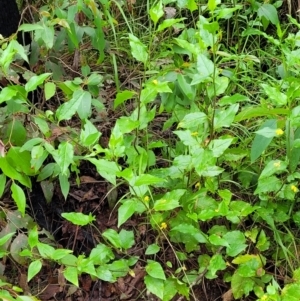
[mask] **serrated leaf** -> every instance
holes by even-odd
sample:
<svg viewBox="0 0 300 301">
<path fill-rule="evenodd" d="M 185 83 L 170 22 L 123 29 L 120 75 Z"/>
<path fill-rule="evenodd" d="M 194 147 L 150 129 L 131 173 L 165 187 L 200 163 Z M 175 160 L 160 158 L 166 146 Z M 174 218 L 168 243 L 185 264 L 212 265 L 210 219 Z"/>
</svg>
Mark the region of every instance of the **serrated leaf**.
<svg viewBox="0 0 300 301">
<path fill-rule="evenodd" d="M 226 263 L 220 254 L 215 254 L 217 255 L 213 255 L 210 261 L 209 267 L 209 271 L 210 271 L 212 276 L 214 276 L 215 275 L 217 271 L 226 269 Z"/>
<path fill-rule="evenodd" d="M 252 291 L 255 284 L 255 280 L 254 282 L 253 278 L 247 277 L 242 277 L 236 272 L 235 272 L 232 277 L 231 282 L 231 286 L 234 298 L 237 299 L 239 299 L 243 297 L 243 295 L 249 296 L 248 295 L 251 290 Z"/>
</svg>

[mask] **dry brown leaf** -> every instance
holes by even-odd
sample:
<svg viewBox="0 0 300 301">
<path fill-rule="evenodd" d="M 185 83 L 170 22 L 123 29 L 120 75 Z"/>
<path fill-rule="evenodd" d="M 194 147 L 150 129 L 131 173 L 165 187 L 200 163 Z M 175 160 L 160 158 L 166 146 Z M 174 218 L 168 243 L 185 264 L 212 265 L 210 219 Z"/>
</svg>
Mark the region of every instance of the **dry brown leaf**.
<svg viewBox="0 0 300 301">
<path fill-rule="evenodd" d="M 225 301 L 232 301 L 233 299 L 233 294 L 231 289 L 229 290 L 222 295 L 222 300 Z"/>
<path fill-rule="evenodd" d="M 27 274 L 25 274 L 21 273 L 19 276 L 19 281 L 18 285 L 22 288 L 25 293 L 28 294 L 30 291 L 27 280 Z"/>
<path fill-rule="evenodd" d="M 165 14 L 165 18 L 167 19 L 171 19 L 174 18 L 175 14 L 176 16 L 176 9 L 173 7 L 165 7 L 164 10 Z"/>
<path fill-rule="evenodd" d="M 3 142 L 2 141 L 1 139 L 0 141 L 0 155 L 1 157 L 5 157 L 5 146 Z"/>
<path fill-rule="evenodd" d="M 48 300 L 52 300 L 53 297 L 55 297 L 55 295 L 61 291 L 60 288 L 61 287 L 57 284 L 55 285 L 48 285 L 39 296 L 40 299 L 45 301 Z"/>
<path fill-rule="evenodd" d="M 80 182 L 83 183 L 93 183 L 98 181 L 94 178 L 90 176 L 81 176 L 80 178 Z"/>
</svg>

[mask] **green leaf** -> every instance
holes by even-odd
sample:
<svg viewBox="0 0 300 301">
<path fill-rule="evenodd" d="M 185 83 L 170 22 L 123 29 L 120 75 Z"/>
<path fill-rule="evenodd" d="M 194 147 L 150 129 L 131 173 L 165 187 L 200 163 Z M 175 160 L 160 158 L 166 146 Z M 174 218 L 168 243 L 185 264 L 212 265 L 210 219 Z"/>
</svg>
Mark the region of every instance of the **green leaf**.
<svg viewBox="0 0 300 301">
<path fill-rule="evenodd" d="M 289 163 L 290 171 L 293 172 L 295 171 L 298 165 L 300 158 L 300 153 L 299 149 L 295 147 L 295 143 L 294 143 L 290 153 L 289 159 Z M 294 142 L 295 142 L 300 139 L 300 128 L 296 128 L 298 129 L 294 132 Z"/>
<path fill-rule="evenodd" d="M 158 297 L 162 300 L 163 300 L 164 292 L 164 281 L 160 279 L 154 278 L 148 275 L 147 274 L 144 278 L 144 280 L 147 290 Z"/>
<path fill-rule="evenodd" d="M 148 275 L 149 275 L 154 278 L 164 280 L 166 280 L 165 274 L 162 267 L 158 262 L 150 260 L 148 260 L 145 269 Z"/>
<path fill-rule="evenodd" d="M 87 119 L 91 114 L 91 111 L 92 97 L 91 93 L 90 93 L 86 91 L 81 99 L 81 100 L 77 109 L 77 112 L 80 119 L 83 120 Z"/>
<path fill-rule="evenodd" d="M 217 4 L 221 3 L 219 1 L 215 0 L 208 0 L 208 8 L 210 12 L 212 12 L 216 9 L 217 5 Z"/>
<path fill-rule="evenodd" d="M 281 293 L 282 301 L 298 301 L 300 298 L 300 284 L 298 283 L 292 283 L 294 284 L 289 284 L 284 287 Z"/>
<path fill-rule="evenodd" d="M 226 252 L 228 256 L 234 257 L 246 249 L 247 245 L 246 243 L 245 245 L 245 238 L 244 234 L 240 231 L 230 231 L 232 232 L 227 232 L 223 237 L 227 242 L 229 245 L 230 246 L 226 248 Z"/>
<path fill-rule="evenodd" d="M 283 106 L 287 104 L 287 95 L 279 91 L 279 88 L 270 86 L 271 85 L 265 84 L 261 84 L 262 87 L 274 106 Z"/>
<path fill-rule="evenodd" d="M 61 190 L 63 195 L 65 199 L 66 200 L 68 196 L 70 188 L 70 184 L 68 176 L 67 176 L 60 174 L 59 175 L 59 181 Z"/>
<path fill-rule="evenodd" d="M 123 204 L 119 207 L 118 212 L 118 227 L 119 227 L 124 223 L 134 214 L 136 210 L 136 206 L 138 201 L 137 199 L 125 199 L 127 200 L 123 200 Z"/>
<path fill-rule="evenodd" d="M 98 143 L 101 134 L 99 131 L 94 125 L 93 123 L 88 120 L 85 120 L 85 124 L 83 129 L 81 130 L 80 135 L 80 141 L 81 145 L 87 147 L 91 147 Z"/>
<path fill-rule="evenodd" d="M 182 93 L 191 101 L 194 100 L 196 94 L 196 90 L 195 90 L 194 86 L 192 86 L 189 78 L 181 74 L 178 74 L 177 77 L 177 81 Z"/>
<path fill-rule="evenodd" d="M 16 146 L 22 146 L 25 142 L 27 134 L 27 132 L 23 124 L 20 120 L 16 119 L 13 120 L 13 121 L 9 123 L 7 128 L 6 130 L 9 135 L 10 143 Z"/>
<path fill-rule="evenodd" d="M 249 102 L 249 98 L 243 95 L 237 93 L 231 96 L 227 96 L 227 95 L 223 97 L 218 101 L 218 105 L 221 106 L 231 105 L 239 102 L 243 102 L 244 103 Z"/>
<path fill-rule="evenodd" d="M 53 253 L 51 257 L 52 260 L 57 261 L 63 258 L 67 255 L 73 252 L 71 250 L 63 249 L 56 249 Z"/>
<path fill-rule="evenodd" d="M 177 232 L 188 235 L 192 236 L 197 242 L 202 243 L 207 243 L 208 241 L 204 233 L 203 233 L 198 229 L 192 225 L 191 224 L 181 223 L 181 224 L 176 226 L 171 229 L 171 231 L 177 233 Z"/>
<path fill-rule="evenodd" d="M 96 220 L 95 216 L 92 215 L 92 213 L 89 213 L 89 215 L 84 214 L 80 212 L 71 212 L 69 213 L 62 213 L 61 216 L 71 222 L 76 225 L 83 226 L 85 226 L 92 223 L 92 222 Z"/>
<path fill-rule="evenodd" d="M 166 180 L 147 174 L 144 174 L 137 176 L 134 184 L 134 186 L 150 185 L 154 185 L 155 184 L 164 182 Z"/>
<path fill-rule="evenodd" d="M 18 173 L 16 169 L 8 163 L 7 158 L 0 157 L 0 167 L 3 173 L 4 174 L 9 178 L 16 180 L 17 180 L 22 184 L 29 188 L 31 187 L 30 182 L 28 184 L 27 179 L 27 178 L 19 173 Z"/>
<path fill-rule="evenodd" d="M 76 267 L 67 266 L 65 270 L 64 269 L 63 274 L 67 281 L 71 282 L 73 284 L 78 287 L 79 286 L 78 281 L 78 272 Z"/>
<path fill-rule="evenodd" d="M 28 268 L 28 272 L 27 281 L 29 282 L 33 277 L 39 273 L 42 267 L 42 262 L 40 260 L 36 260 L 32 262 L 31 262 Z"/>
<path fill-rule="evenodd" d="M 276 177 L 274 176 L 270 176 L 270 177 L 259 179 L 257 187 L 255 191 L 254 192 L 255 195 L 263 193 L 266 193 L 279 191 L 282 185 L 281 181 Z"/>
<path fill-rule="evenodd" d="M 287 163 L 279 160 L 271 160 L 271 161 L 267 163 L 267 164 L 263 170 L 260 175 L 259 180 L 269 177 L 275 174 L 280 174 L 286 171 L 287 169 Z"/>
<path fill-rule="evenodd" d="M 229 147 L 233 140 L 233 138 L 228 138 L 226 139 L 218 139 L 212 140 L 212 141 L 209 145 L 209 149 L 212 150 L 213 157 L 215 157 L 217 158 L 221 156 L 228 147 Z"/>
<path fill-rule="evenodd" d="M 92 86 L 96 86 L 100 85 L 103 81 L 103 76 L 97 73 L 93 73 L 88 77 L 87 81 L 87 85 Z"/>
<path fill-rule="evenodd" d="M 20 149 L 19 151 L 22 152 L 28 150 L 26 151 L 31 151 L 33 147 L 42 143 L 43 143 L 44 139 L 40 138 L 34 138 L 32 139 L 31 139 L 27 141 L 26 142 Z"/>
<path fill-rule="evenodd" d="M 0 174 L 0 198 L 1 198 L 4 192 L 6 184 L 6 178 L 5 174 Z"/>
<path fill-rule="evenodd" d="M 256 134 L 252 144 L 250 157 L 251 159 L 251 163 L 253 163 L 266 149 L 271 142 L 273 138 L 274 137 L 269 137 L 269 138 Z M 268 120 L 267 120 L 261 125 L 260 130 L 266 128 L 271 128 L 274 132 L 274 134 L 277 127 L 277 120 L 275 119 L 270 119 Z"/>
<path fill-rule="evenodd" d="M 122 248 L 121 241 L 119 235 L 116 231 L 112 229 L 109 229 L 102 233 L 102 236 L 108 240 L 114 247 L 118 248 Z"/>
<path fill-rule="evenodd" d="M 102 280 L 108 282 L 115 282 L 116 280 L 112 273 L 109 269 L 107 265 L 103 265 L 105 266 L 100 266 L 96 269 L 97 277 Z"/>
<path fill-rule="evenodd" d="M 264 127 L 264 128 L 257 131 L 255 131 L 255 133 L 262 136 L 266 138 L 272 138 L 276 136 L 276 131 L 273 129 L 268 127 Z"/>
<path fill-rule="evenodd" d="M 255 281 L 248 277 L 242 277 L 236 272 L 235 272 L 232 277 L 231 282 L 231 286 L 234 298 L 237 299 L 239 299 L 243 297 L 243 295 L 249 296 L 247 295 L 252 291 L 255 284 Z"/>
<path fill-rule="evenodd" d="M 179 201 L 186 191 L 183 189 L 179 189 L 175 190 L 171 190 L 173 191 L 167 193 L 160 199 L 155 202 L 153 209 L 156 211 L 166 211 L 174 209 L 180 206 Z"/>
<path fill-rule="evenodd" d="M 6 157 L 9 162 L 15 166 L 18 170 L 19 171 L 25 174 L 30 176 L 35 175 L 35 171 L 33 169 L 31 165 L 31 156 L 30 152 L 26 151 L 21 152 L 19 147 L 11 147 L 8 152 Z"/>
<path fill-rule="evenodd" d="M 31 249 L 36 246 L 37 246 L 38 242 L 39 242 L 38 235 L 37 226 L 34 226 L 30 231 L 29 229 L 28 242 L 28 243 Z"/>
<path fill-rule="evenodd" d="M 154 25 L 156 25 L 159 20 L 164 14 L 162 2 L 163 1 L 159 0 L 158 2 L 151 7 L 149 12 L 151 20 L 153 21 Z"/>
<path fill-rule="evenodd" d="M 39 85 L 43 84 L 46 79 L 52 74 L 50 73 L 43 73 L 45 74 L 37 75 L 36 75 L 30 78 L 28 82 L 27 82 L 25 86 L 25 90 L 28 92 L 34 91 Z"/>
<path fill-rule="evenodd" d="M 51 259 L 55 250 L 54 247 L 51 246 L 47 244 L 39 242 L 37 245 L 38 250 L 41 256 L 42 257 L 46 259 Z"/>
<path fill-rule="evenodd" d="M 145 252 L 145 255 L 152 255 L 156 254 L 160 251 L 160 247 L 156 244 L 152 244 L 148 246 Z"/>
<path fill-rule="evenodd" d="M 122 134 L 133 132 L 132 131 L 135 129 L 140 125 L 140 122 L 137 120 L 133 120 L 129 117 L 126 117 L 122 116 L 117 120 L 116 124 L 119 128 Z"/>
<path fill-rule="evenodd" d="M 74 162 L 73 161 L 74 153 L 74 149 L 73 145 L 68 142 L 63 142 L 59 144 L 58 149 L 57 157 L 54 158 L 56 162 L 60 168 L 61 172 L 62 175 L 67 176 L 69 172 L 69 165 Z"/>
<path fill-rule="evenodd" d="M 53 97 L 55 95 L 56 91 L 56 85 L 52 82 L 49 82 L 45 83 L 44 87 L 45 99 L 46 101 Z"/>
<path fill-rule="evenodd" d="M 190 113 L 184 116 L 184 117 L 180 122 L 178 125 L 178 128 L 194 129 L 205 123 L 208 119 L 206 114 L 201 112 L 197 112 L 193 113 Z"/>
<path fill-rule="evenodd" d="M 210 274 L 211 276 L 215 276 L 216 272 L 220 270 L 223 270 L 227 268 L 226 263 L 220 254 L 216 254 L 215 256 L 214 254 L 210 260 L 209 268 Z"/>
<path fill-rule="evenodd" d="M 213 234 L 209 236 L 209 242 L 214 245 L 219 246 L 227 246 L 225 247 L 229 246 L 228 242 L 224 239 L 220 237 L 220 236 L 216 234 Z"/>
<path fill-rule="evenodd" d="M 72 118 L 73 116 L 77 111 L 79 107 L 84 100 L 87 95 L 87 93 L 90 98 L 90 93 L 80 89 L 79 89 L 74 92 L 72 99 L 71 97 L 71 99 L 60 106 L 58 108 L 56 111 L 56 116 L 59 121 L 64 120 L 68 120 Z"/>
<path fill-rule="evenodd" d="M 34 121 L 41 131 L 46 137 L 49 137 L 50 135 L 50 131 L 47 121 L 45 119 L 37 117 L 34 117 Z M 44 141 L 44 139 L 38 138 L 33 138 L 32 140 L 39 139 L 43 140 L 40 142 Z M 26 144 L 28 142 L 27 140 Z M 36 144 L 38 144 L 37 142 Z"/>
<path fill-rule="evenodd" d="M 15 232 L 11 232 L 13 233 L 9 233 L 0 238 L 0 246 L 3 246 L 9 239 L 15 235 Z"/>
<path fill-rule="evenodd" d="M 131 34 L 129 34 L 129 41 L 131 49 L 131 52 L 133 56 L 136 60 L 146 64 L 148 60 L 148 55 L 146 46 L 135 36 Z"/>
<path fill-rule="evenodd" d="M 277 10 L 274 5 L 268 3 L 264 3 L 264 4 L 260 6 L 257 12 L 258 16 L 260 17 L 264 17 L 274 25 L 278 25 L 279 24 L 278 13 L 277 15 Z"/>
<path fill-rule="evenodd" d="M 118 165 L 114 162 L 109 161 L 104 159 L 100 159 L 88 158 L 87 160 L 89 161 L 96 166 L 97 172 L 104 178 L 114 185 L 116 185 L 116 173 L 120 171 Z"/>
<path fill-rule="evenodd" d="M 232 123 L 239 108 L 239 104 L 233 104 L 228 108 L 224 110 L 222 109 L 217 110 L 215 115 L 214 122 L 214 128 L 217 129 L 224 127 L 229 127 Z"/>
<path fill-rule="evenodd" d="M 213 62 L 209 59 L 203 54 L 199 54 L 197 57 L 197 68 L 198 74 L 197 81 L 198 82 L 194 81 L 191 83 L 194 84 L 202 82 L 213 74 L 215 66 L 214 66 Z"/>
<path fill-rule="evenodd" d="M 14 182 L 13 182 L 11 186 L 12 196 L 17 206 L 18 210 L 22 214 L 23 218 L 25 214 L 26 200 L 25 194 L 21 187 L 19 186 Z"/>
<path fill-rule="evenodd" d="M 160 24 L 159 25 L 157 29 L 157 32 L 163 31 L 163 30 L 172 26 L 186 19 L 187 18 L 180 18 L 178 19 L 166 19 Z"/>
<path fill-rule="evenodd" d="M 131 90 L 124 90 L 124 91 L 117 93 L 116 100 L 115 98 L 114 105 L 114 109 L 118 107 L 120 105 L 124 103 L 125 101 L 133 98 L 133 96 L 136 96 L 136 92 Z"/>
<path fill-rule="evenodd" d="M 114 254 L 112 250 L 109 246 L 103 244 L 99 244 L 95 247 L 97 248 L 93 248 L 90 254 L 89 258 L 93 261 L 94 265 L 103 265 L 106 263 L 107 263 L 115 258 Z"/>
<path fill-rule="evenodd" d="M 119 234 L 119 237 L 122 249 L 124 249 L 126 250 L 130 248 L 134 245 L 135 241 L 134 239 L 134 235 L 133 231 L 129 231 L 122 229 Z"/>
</svg>

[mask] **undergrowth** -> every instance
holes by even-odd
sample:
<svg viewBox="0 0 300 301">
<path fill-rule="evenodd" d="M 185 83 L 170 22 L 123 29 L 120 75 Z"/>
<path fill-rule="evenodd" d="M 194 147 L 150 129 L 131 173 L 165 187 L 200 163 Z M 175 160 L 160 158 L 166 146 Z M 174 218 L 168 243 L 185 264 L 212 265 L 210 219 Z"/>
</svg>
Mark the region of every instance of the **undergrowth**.
<svg viewBox="0 0 300 301">
<path fill-rule="evenodd" d="M 38 8 L 33 15 L 35 22 L 21 25 L 20 31 L 31 32 L 33 38 L 30 59 L 36 73 L 25 71 L 26 84 L 19 83 L 18 74 L 25 72 L 20 65 L 22 60 L 28 61 L 29 50 L 18 44 L 14 38 L 1 41 L 0 58 L 0 75 L 10 81 L 0 92 L 1 144 L 0 173 L 1 217 L 0 249 L 1 261 L 0 300 L 38 300 L 39 292 L 32 296 L 24 291 L 24 287 L 10 282 L 6 266 L 13 265 L 26 272 L 28 284 L 33 283 L 45 266 L 59 269 L 64 279 L 77 287 L 83 275 L 112 284 L 128 275 L 134 279 L 137 265 L 143 272 L 144 290 L 139 291 L 140 300 L 154 294 L 159 300 L 199 300 L 194 290 L 201 282 L 218 280 L 222 281 L 227 300 L 300 300 L 300 283 L 298 227 L 300 223 L 299 193 L 300 123 L 299 35 L 300 24 L 289 15 L 288 23 L 279 22 L 278 13 L 281 3 L 262 3 L 253 1 L 247 4 L 220 3 L 214 0 L 205 3 L 194 1 L 150 1 L 141 3 L 93 0 L 72 2 L 67 0 L 53 2 Z M 107 203 L 111 215 L 117 212 L 117 223 L 103 231 L 99 229 L 99 217 L 94 209 L 60 212 L 60 218 L 74 225 L 74 232 L 89 225 L 97 243 L 87 252 L 78 254 L 68 246 L 59 246 L 50 234 L 30 216 L 28 197 L 32 188 L 40 185 L 45 200 L 50 203 L 60 194 L 68 204 L 72 186 L 81 187 L 83 164 L 95 170 L 99 180 L 107 184 L 101 200 Z M 143 252 L 134 252 L 139 236 L 148 236 L 141 248 Z M 137 220 L 139 224 L 136 228 L 129 225 Z M 124 292 L 122 299 L 130 298 Z"/>
</svg>

